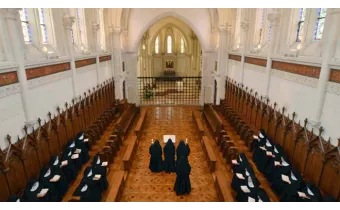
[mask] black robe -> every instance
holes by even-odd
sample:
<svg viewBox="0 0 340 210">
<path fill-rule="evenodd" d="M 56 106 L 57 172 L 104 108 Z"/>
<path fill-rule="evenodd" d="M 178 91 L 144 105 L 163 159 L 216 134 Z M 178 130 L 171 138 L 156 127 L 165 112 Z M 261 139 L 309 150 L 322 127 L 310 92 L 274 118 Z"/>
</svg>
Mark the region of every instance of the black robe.
<svg viewBox="0 0 340 210">
<path fill-rule="evenodd" d="M 96 174 L 97 175 L 101 175 L 100 173 L 96 173 L 96 169 L 92 166 L 88 166 L 84 171 L 83 180 L 88 180 L 94 183 L 97 188 L 102 192 L 106 190 L 108 186 L 108 183 L 106 177 L 101 176 L 99 179 L 100 180 L 93 180 Z"/>
<path fill-rule="evenodd" d="M 106 166 L 102 166 L 102 162 L 103 163 L 100 159 L 100 158 L 99 154 L 96 154 L 93 159 L 92 164 L 92 168 L 95 174 L 100 174 L 103 184 L 103 189 L 107 190 L 106 189 L 108 188 L 107 173 L 107 168 Z"/>
<path fill-rule="evenodd" d="M 297 201 L 304 202 L 320 202 L 322 201 L 322 197 L 320 192 L 318 188 L 313 184 L 309 182 L 306 182 L 301 191 L 302 192 L 306 194 L 310 199 L 299 197 L 299 200 Z"/>
<path fill-rule="evenodd" d="M 285 166 L 282 160 L 281 162 L 282 166 L 275 166 L 274 164 L 273 168 L 270 182 L 271 182 L 272 189 L 278 193 L 279 194 L 284 193 L 282 192 L 286 189 L 284 188 L 290 184 L 282 180 L 282 175 L 284 175 L 290 177 L 291 175 L 291 164 L 286 161 L 289 164 Z"/>
<path fill-rule="evenodd" d="M 239 202 L 248 202 L 249 197 L 253 198 L 256 201 L 259 188 L 259 185 L 254 175 L 249 175 L 251 176 L 246 176 L 246 179 L 242 181 L 243 184 L 238 187 L 237 187 L 236 191 L 237 193 L 236 200 Z M 241 187 L 243 186 L 247 186 L 250 191 L 251 192 L 244 192 Z M 252 184 L 249 183 L 251 182 Z"/>
<path fill-rule="evenodd" d="M 182 140 L 179 142 L 179 146 L 178 144 L 176 151 L 176 155 L 177 159 L 176 164 L 177 166 L 177 163 L 181 156 L 188 158 L 187 157 L 189 156 L 190 152 L 190 148 L 188 144 L 184 144 L 186 143 Z"/>
<path fill-rule="evenodd" d="M 75 191 L 73 195 L 76 196 L 80 196 L 80 201 L 83 202 L 100 202 L 102 198 L 101 192 L 97 185 L 91 180 L 87 179 L 83 179 L 80 184 Z"/>
<path fill-rule="evenodd" d="M 189 163 L 187 158 L 182 156 L 178 161 L 177 165 L 176 166 L 176 180 L 174 186 L 174 190 L 176 191 L 176 195 L 181 195 L 188 194 L 191 192 L 191 188 L 190 177 L 191 167 Z"/>
<path fill-rule="evenodd" d="M 169 173 L 174 172 L 175 172 L 175 147 L 171 139 L 169 139 L 166 144 L 164 148 L 163 147 L 165 159 L 164 160 L 164 168 L 165 172 Z"/>
<path fill-rule="evenodd" d="M 30 180 L 27 185 L 24 191 L 24 200 L 27 202 L 55 202 L 57 201 L 55 196 L 54 193 L 49 190 L 45 195 L 44 197 L 37 197 L 41 190 L 49 187 L 43 186 L 43 184 L 35 180 Z M 32 189 L 33 185 L 37 182 L 40 183 L 36 189 Z"/>
<path fill-rule="evenodd" d="M 304 184 L 303 178 L 302 177 L 298 171 L 294 168 L 291 168 L 290 174 L 288 174 L 289 179 L 291 183 L 292 184 L 286 183 L 283 191 L 280 196 L 280 202 L 298 202 L 300 198 L 299 199 L 298 191 L 301 191 L 301 189 Z"/>
<path fill-rule="evenodd" d="M 80 169 L 77 166 L 76 161 L 78 161 L 71 158 L 72 154 L 72 149 L 69 148 L 65 150 L 62 155 L 61 158 L 59 165 L 62 171 L 65 175 L 69 183 L 75 180 Z M 62 161 L 63 162 L 67 160 L 67 164 L 66 165 L 62 165 Z"/>
<path fill-rule="evenodd" d="M 152 172 L 162 172 L 163 170 L 162 152 L 162 149 L 160 145 L 158 140 L 157 140 L 150 146 L 149 150 L 149 154 L 151 155 L 150 159 L 149 168 Z"/>
<path fill-rule="evenodd" d="M 232 167 L 234 173 L 237 173 L 241 171 L 244 171 L 244 167 L 245 168 L 251 167 L 250 166 L 249 162 L 246 156 L 243 152 L 240 152 L 238 158 L 237 157 L 236 162 L 239 164 L 233 164 Z"/>
<path fill-rule="evenodd" d="M 61 201 L 68 189 L 68 183 L 66 177 L 62 174 L 55 173 L 55 170 L 52 170 L 49 166 L 45 166 L 40 172 L 39 181 L 44 185 L 42 186 L 47 186 L 54 195 L 55 196 L 57 201 Z M 54 182 L 49 181 L 56 175 L 59 175 L 60 177 L 58 181 Z"/>
<path fill-rule="evenodd" d="M 258 170 L 263 173 L 265 169 L 268 164 L 270 158 L 271 157 L 267 155 L 267 152 L 272 152 L 273 154 L 274 148 L 272 144 L 271 144 L 269 139 L 265 139 L 267 140 L 262 140 L 258 143 L 258 147 L 254 150 L 253 157 L 254 162 Z M 265 148 L 265 150 L 261 149 L 260 147 Z"/>
<path fill-rule="evenodd" d="M 75 139 L 75 147 L 79 149 L 81 149 L 81 153 L 80 153 L 83 165 L 85 163 L 90 159 L 88 151 L 89 151 L 89 146 L 88 142 L 83 141 L 86 139 L 84 137 L 85 133 L 83 132 L 79 132 Z"/>
<path fill-rule="evenodd" d="M 256 202 L 270 202 L 270 199 L 268 195 L 264 189 L 263 188 L 259 188 L 258 191 L 257 195 Z"/>
<path fill-rule="evenodd" d="M 264 130 L 265 129 L 260 129 L 259 135 L 256 137 L 259 139 L 254 139 L 252 142 L 251 147 L 251 151 L 254 151 L 254 149 L 258 148 L 259 141 L 260 143 L 262 139 L 263 140 L 267 138 L 267 136 Z"/>
</svg>

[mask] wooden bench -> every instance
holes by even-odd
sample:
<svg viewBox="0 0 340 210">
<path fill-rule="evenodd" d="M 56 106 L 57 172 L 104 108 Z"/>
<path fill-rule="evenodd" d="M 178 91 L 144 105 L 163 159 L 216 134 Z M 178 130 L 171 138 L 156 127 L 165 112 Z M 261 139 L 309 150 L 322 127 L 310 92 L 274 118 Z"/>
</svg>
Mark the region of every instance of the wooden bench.
<svg viewBox="0 0 340 210">
<path fill-rule="evenodd" d="M 220 132 L 222 128 L 222 121 L 214 109 L 211 104 L 204 104 L 204 110 L 203 110 L 205 118 L 207 119 L 208 123 L 209 124 L 211 129 L 212 129 L 214 138 L 219 136 Z"/>
<path fill-rule="evenodd" d="M 140 117 L 135 128 L 135 134 L 137 137 L 139 139 L 141 135 L 144 122 L 144 121 L 146 117 L 147 111 L 147 107 L 145 110 L 144 108 L 141 112 Z"/>
<path fill-rule="evenodd" d="M 208 162 L 209 168 L 211 172 L 214 172 L 216 167 L 216 162 L 217 160 L 215 154 L 207 136 L 203 136 L 201 140 L 202 145 L 204 153 L 205 153 L 208 160 Z"/>
<path fill-rule="evenodd" d="M 119 129 L 119 131 L 122 136 L 126 136 L 128 129 L 133 121 L 133 120 L 135 116 L 138 112 L 138 110 L 135 104 L 129 104 L 129 105 L 124 112 L 117 121 L 115 126 L 118 131 Z"/>
<path fill-rule="evenodd" d="M 138 144 L 137 143 L 137 136 L 130 136 L 128 140 L 128 145 L 123 157 L 124 166 L 124 170 L 128 172 L 131 166 L 133 157 L 137 149 Z"/>
<path fill-rule="evenodd" d="M 201 113 L 198 111 L 192 111 L 192 116 L 194 121 L 195 121 L 198 128 L 199 134 L 199 138 L 201 139 L 204 134 L 204 128 L 201 116 Z"/>
<path fill-rule="evenodd" d="M 116 202 L 120 200 L 121 198 L 124 187 L 124 171 L 115 171 L 113 175 L 113 179 L 111 183 L 110 181 L 110 189 L 105 201 L 106 202 Z"/>
<path fill-rule="evenodd" d="M 232 183 L 228 182 L 227 178 L 223 173 L 222 171 L 216 171 L 215 174 L 216 176 L 215 185 L 217 193 L 218 196 L 220 201 L 225 202 L 234 202 L 234 199 L 230 190 L 231 190 L 231 184 Z"/>
</svg>

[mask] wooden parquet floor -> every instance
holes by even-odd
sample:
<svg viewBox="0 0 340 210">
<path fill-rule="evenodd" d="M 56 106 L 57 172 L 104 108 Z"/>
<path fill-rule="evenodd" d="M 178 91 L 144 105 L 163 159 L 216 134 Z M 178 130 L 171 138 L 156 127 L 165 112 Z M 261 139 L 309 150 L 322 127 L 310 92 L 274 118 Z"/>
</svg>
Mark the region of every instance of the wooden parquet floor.
<svg viewBox="0 0 340 210">
<path fill-rule="evenodd" d="M 181 202 L 188 201 L 208 201 L 212 202 L 218 200 L 214 184 L 213 177 L 209 170 L 208 165 L 199 140 L 195 123 L 192 118 L 192 110 L 197 110 L 199 107 L 155 107 L 142 107 L 143 109 L 147 108 L 147 115 L 137 152 L 133 160 L 132 167 L 127 177 L 121 201 L 125 202 L 130 201 L 148 202 L 149 201 Z M 192 168 L 190 179 L 191 179 L 192 191 L 189 195 L 181 196 L 177 196 L 173 188 L 176 176 L 175 173 L 167 174 L 163 172 L 159 173 L 151 173 L 148 167 L 150 158 L 149 151 L 149 147 L 151 143 L 151 139 L 159 139 L 162 147 L 164 147 L 163 136 L 167 134 L 172 134 L 176 135 L 176 148 L 180 139 L 188 138 L 188 142 L 190 146 L 191 152 L 189 158 L 189 162 Z"/>
</svg>

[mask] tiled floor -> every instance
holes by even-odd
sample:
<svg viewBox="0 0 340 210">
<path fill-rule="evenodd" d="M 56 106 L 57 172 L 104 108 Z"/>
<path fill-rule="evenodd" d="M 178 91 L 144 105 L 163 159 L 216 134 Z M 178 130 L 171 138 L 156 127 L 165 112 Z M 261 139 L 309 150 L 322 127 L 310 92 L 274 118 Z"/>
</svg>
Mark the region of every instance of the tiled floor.
<svg viewBox="0 0 340 210">
<path fill-rule="evenodd" d="M 206 159 L 203 152 L 202 147 L 199 141 L 196 126 L 192 119 L 192 110 L 199 108 L 197 107 L 148 107 L 146 120 L 141 138 L 136 155 L 133 161 L 132 167 L 127 178 L 121 201 L 218 201 L 217 195 L 215 189 L 213 178 L 209 171 Z M 163 148 L 164 145 L 162 136 L 166 134 L 172 134 L 176 135 L 176 147 L 180 139 L 188 138 L 188 142 L 190 146 L 191 152 L 189 158 L 189 162 L 192 168 L 190 179 L 191 179 L 192 191 L 190 195 L 182 196 L 177 196 L 173 189 L 176 176 L 175 173 L 169 174 L 163 173 L 151 173 L 148 167 L 150 158 L 149 153 L 149 147 L 151 143 L 151 139 L 159 139 Z"/>
</svg>

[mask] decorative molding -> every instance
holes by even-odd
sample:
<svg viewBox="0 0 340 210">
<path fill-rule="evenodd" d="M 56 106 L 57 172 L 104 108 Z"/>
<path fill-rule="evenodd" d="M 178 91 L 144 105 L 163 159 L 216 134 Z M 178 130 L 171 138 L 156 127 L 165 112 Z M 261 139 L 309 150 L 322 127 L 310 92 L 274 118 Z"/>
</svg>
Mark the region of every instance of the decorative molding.
<svg viewBox="0 0 340 210">
<path fill-rule="evenodd" d="M 0 98 L 1 98 L 12 95 L 18 93 L 22 92 L 20 91 L 20 87 L 19 83 L 16 83 L 14 84 L 3 86 L 0 87 Z"/>
<path fill-rule="evenodd" d="M 332 82 L 340 83 L 340 70 L 335 69 L 331 69 L 330 77 L 329 81 Z"/>
<path fill-rule="evenodd" d="M 241 61 L 241 56 L 237 55 L 229 54 L 229 59 L 239 61 Z"/>
<path fill-rule="evenodd" d="M 286 80 L 291 81 L 304 85 L 314 88 L 317 88 L 318 83 L 318 79 L 293 73 L 288 72 L 274 69 L 271 70 L 271 75 Z"/>
<path fill-rule="evenodd" d="M 84 73 L 92 70 L 96 70 L 96 65 L 95 64 L 91 64 L 93 65 L 84 66 L 77 69 L 77 73 Z"/>
<path fill-rule="evenodd" d="M 27 80 L 29 80 L 45 76 L 61 72 L 71 70 L 70 63 L 62 63 L 60 64 L 51 65 L 47 66 L 43 66 L 34 68 L 26 69 L 26 74 Z"/>
<path fill-rule="evenodd" d="M 266 67 L 267 61 L 268 60 L 262 59 L 249 57 L 245 57 L 245 62 L 247 63 L 256 65 Z"/>
<path fill-rule="evenodd" d="M 328 82 L 327 87 L 327 92 L 332 93 L 338 95 L 340 95 L 340 83 L 330 82 Z"/>
<path fill-rule="evenodd" d="M 310 77 L 315 78 L 319 78 L 320 72 L 320 67 L 310 66 L 297 64 L 291 63 L 286 63 L 278 61 L 272 61 L 272 69 L 275 69 L 283 71 L 301 75 Z"/>
<path fill-rule="evenodd" d="M 109 56 L 105 56 L 99 57 L 99 62 L 103 62 L 106 61 L 111 60 L 111 55 L 107 55 Z"/>
<path fill-rule="evenodd" d="M 64 72 L 60 72 L 37 78 L 29 80 L 28 83 L 28 87 L 29 89 L 33 89 L 40 86 L 50 83 L 52 83 L 59 80 L 67 78 L 72 76 L 72 72 L 70 71 L 62 71 Z"/>
<path fill-rule="evenodd" d="M 96 63 L 96 58 L 88 58 L 90 59 L 80 60 L 76 61 L 75 64 L 76 68 L 79 68 L 85 66 L 91 65 Z"/>
<path fill-rule="evenodd" d="M 18 83 L 18 78 L 17 73 L 16 71 L 12 71 L 10 72 L 0 73 L 0 87 L 13 84 L 16 83 Z"/>
</svg>

